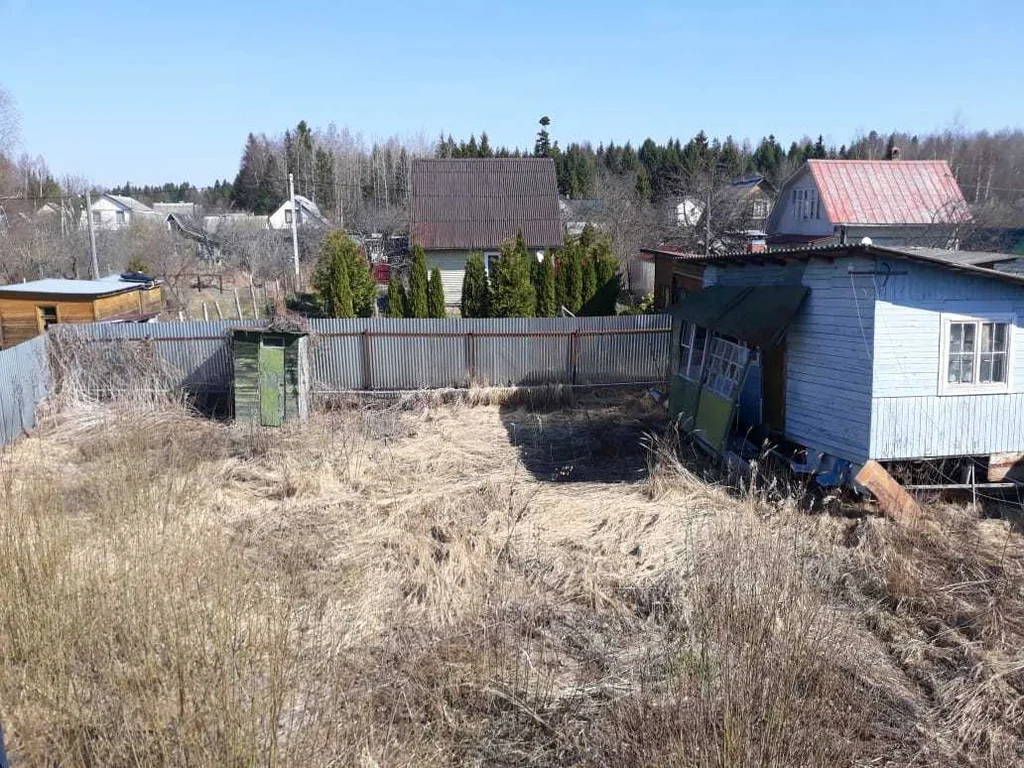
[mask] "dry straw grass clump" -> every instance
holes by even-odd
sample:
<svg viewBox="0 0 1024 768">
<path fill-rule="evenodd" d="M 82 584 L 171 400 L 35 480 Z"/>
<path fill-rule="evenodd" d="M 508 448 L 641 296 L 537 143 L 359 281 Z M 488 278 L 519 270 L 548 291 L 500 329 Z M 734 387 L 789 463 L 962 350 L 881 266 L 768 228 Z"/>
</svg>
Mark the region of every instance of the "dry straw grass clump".
<svg viewBox="0 0 1024 768">
<path fill-rule="evenodd" d="M 771 765 L 1006 765 L 1021 761 L 1022 544 L 1004 525 L 952 507 L 936 508 L 937 524 L 909 531 L 882 520 L 810 515 L 764 494 L 733 494 L 677 461 L 677 451 L 645 436 L 663 427 L 662 414 L 640 397 L 606 393 L 565 404 L 560 395 L 527 401 L 507 396 L 490 405 L 420 399 L 335 410 L 275 431 L 201 421 L 175 403 L 80 403 L 51 417 L 39 434 L 3 454 L 0 468 L 0 714 L 14 758 L 27 765 Z"/>
</svg>

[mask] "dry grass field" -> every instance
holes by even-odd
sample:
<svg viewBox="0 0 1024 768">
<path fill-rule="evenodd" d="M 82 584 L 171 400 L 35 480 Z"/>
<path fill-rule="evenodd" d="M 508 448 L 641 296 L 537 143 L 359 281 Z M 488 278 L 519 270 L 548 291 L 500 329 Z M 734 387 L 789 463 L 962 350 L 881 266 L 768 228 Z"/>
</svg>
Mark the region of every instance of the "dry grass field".
<svg viewBox="0 0 1024 768">
<path fill-rule="evenodd" d="M 909 528 L 861 514 L 807 513 L 783 494 L 733 494 L 692 474 L 670 445 L 648 435 L 664 431 L 663 413 L 640 396 L 610 393 L 573 402 L 433 403 L 415 399 L 378 408 L 338 408 L 303 425 L 268 431 L 210 422 L 168 403 L 70 404 L 0 458 L 0 714 L 15 765 L 92 766 L 683 766 L 1012 765 L 1024 762 L 1024 542 L 1006 525 L 959 506 L 932 505 L 929 519 Z"/>
</svg>

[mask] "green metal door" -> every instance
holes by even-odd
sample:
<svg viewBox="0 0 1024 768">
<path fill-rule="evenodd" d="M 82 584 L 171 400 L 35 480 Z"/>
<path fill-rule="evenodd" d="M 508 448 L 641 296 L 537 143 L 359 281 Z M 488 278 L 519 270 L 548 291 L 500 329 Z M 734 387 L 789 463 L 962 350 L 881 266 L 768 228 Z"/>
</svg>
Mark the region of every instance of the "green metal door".
<svg viewBox="0 0 1024 768">
<path fill-rule="evenodd" d="M 284 339 L 280 337 L 264 336 L 261 341 L 259 352 L 260 400 L 260 421 L 263 426 L 280 426 L 284 420 L 285 392 L 285 352 Z"/>
</svg>

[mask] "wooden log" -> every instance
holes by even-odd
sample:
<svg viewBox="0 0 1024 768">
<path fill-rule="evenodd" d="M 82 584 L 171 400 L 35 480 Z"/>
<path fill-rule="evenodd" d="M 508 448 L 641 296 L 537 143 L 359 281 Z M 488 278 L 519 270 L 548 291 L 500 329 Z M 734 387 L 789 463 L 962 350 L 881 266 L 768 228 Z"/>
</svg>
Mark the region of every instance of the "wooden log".
<svg viewBox="0 0 1024 768">
<path fill-rule="evenodd" d="M 249 284 L 254 317 L 257 321 L 260 319 L 256 291 L 251 273 L 249 276 Z"/>
<path fill-rule="evenodd" d="M 855 482 L 872 493 L 885 516 L 899 523 L 914 523 L 924 515 L 917 502 L 877 461 L 871 460 L 866 463 L 855 477 Z"/>
<path fill-rule="evenodd" d="M 214 307 L 219 321 L 223 321 L 223 315 L 220 307 L 219 306 L 219 302 L 214 301 Z"/>
<path fill-rule="evenodd" d="M 234 297 L 235 301 L 236 309 L 239 321 L 244 319 L 241 306 L 240 300 L 238 294 L 237 288 L 233 288 Z"/>
<path fill-rule="evenodd" d="M 202 302 L 203 317 L 205 322 L 209 322 L 209 315 L 207 306 L 206 302 Z"/>
</svg>

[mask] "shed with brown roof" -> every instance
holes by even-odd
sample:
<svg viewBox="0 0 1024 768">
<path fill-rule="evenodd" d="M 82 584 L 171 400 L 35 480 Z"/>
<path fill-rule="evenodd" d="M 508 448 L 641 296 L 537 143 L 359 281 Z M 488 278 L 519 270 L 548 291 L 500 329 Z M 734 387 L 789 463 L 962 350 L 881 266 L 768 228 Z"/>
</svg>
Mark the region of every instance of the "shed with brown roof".
<svg viewBox="0 0 1024 768">
<path fill-rule="evenodd" d="M 474 159 L 413 159 L 411 173 L 411 243 L 426 250 L 429 266 L 440 268 L 447 304 L 461 304 L 461 292 L 466 259 L 471 252 L 485 253 L 488 268 L 498 256 L 502 244 L 511 240 L 521 231 L 529 248 L 536 251 L 561 247 L 563 242 L 554 163 L 550 158 L 480 158 Z"/>
</svg>

